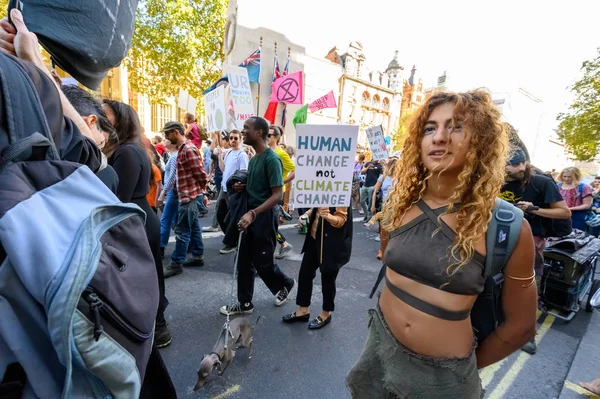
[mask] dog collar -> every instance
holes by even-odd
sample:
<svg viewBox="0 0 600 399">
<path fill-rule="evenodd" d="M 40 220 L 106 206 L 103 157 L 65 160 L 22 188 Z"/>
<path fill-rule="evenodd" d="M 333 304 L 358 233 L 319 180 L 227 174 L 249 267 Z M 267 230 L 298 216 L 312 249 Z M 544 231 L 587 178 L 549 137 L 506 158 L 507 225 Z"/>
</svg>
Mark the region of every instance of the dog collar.
<svg viewBox="0 0 600 399">
<path fill-rule="evenodd" d="M 215 352 L 211 352 L 210 351 L 209 356 L 212 354 L 215 354 L 218 358 L 219 361 L 221 361 L 221 358 L 219 354 Z"/>
</svg>

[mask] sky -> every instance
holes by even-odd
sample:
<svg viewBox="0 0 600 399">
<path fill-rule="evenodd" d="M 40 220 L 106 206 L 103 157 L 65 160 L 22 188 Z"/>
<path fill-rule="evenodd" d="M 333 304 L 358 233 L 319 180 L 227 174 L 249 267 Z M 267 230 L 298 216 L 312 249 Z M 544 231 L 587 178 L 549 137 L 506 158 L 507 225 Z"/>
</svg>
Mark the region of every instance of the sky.
<svg viewBox="0 0 600 399">
<path fill-rule="evenodd" d="M 406 1 L 402 0 L 305 0 L 296 2 L 276 0 L 238 0 L 239 12 L 245 12 L 243 21 L 256 21 L 256 25 L 282 32 L 293 42 L 306 48 L 307 53 L 314 56 L 324 56 L 336 44 L 343 53 L 351 41 L 361 41 L 369 69 L 384 70 L 392 59 L 395 50 L 399 50 L 399 61 L 408 71 L 416 64 L 418 78 L 422 78 L 426 87 L 435 86 L 438 77 L 447 71 L 449 89 L 458 90 L 485 87 L 494 92 L 509 92 L 521 87 L 544 101 L 544 130 L 556 127 L 556 114 L 566 111 L 571 98 L 568 88 L 581 76 L 580 69 L 583 60 L 593 59 L 600 44 L 600 0 L 549 1 L 523 0 L 486 1 L 456 0 Z"/>
</svg>

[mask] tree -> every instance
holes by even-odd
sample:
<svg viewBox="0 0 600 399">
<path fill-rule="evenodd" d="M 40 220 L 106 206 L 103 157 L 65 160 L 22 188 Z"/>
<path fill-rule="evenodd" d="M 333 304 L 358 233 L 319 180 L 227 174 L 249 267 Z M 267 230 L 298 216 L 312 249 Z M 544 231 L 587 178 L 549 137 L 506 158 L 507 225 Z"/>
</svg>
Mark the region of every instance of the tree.
<svg viewBox="0 0 600 399">
<path fill-rule="evenodd" d="M 560 122 L 557 132 L 560 139 L 564 141 L 567 148 L 573 155 L 575 160 L 582 161 L 591 161 L 598 155 L 600 148 L 600 48 L 597 48 L 598 56 L 590 61 L 584 61 L 581 68 L 584 76 L 570 89 L 575 95 L 575 101 L 570 105 L 568 113 L 559 114 L 557 118 Z"/>
<path fill-rule="evenodd" d="M 200 98 L 202 92 L 221 76 L 221 63 L 223 59 L 223 39 L 227 8 L 227 0 L 139 0 L 132 45 L 129 54 L 124 63 L 128 70 L 129 83 L 132 89 L 148 96 L 151 102 L 162 102 L 168 97 L 176 95 L 180 88 L 186 89 L 194 98 Z"/>
<path fill-rule="evenodd" d="M 392 141 L 391 139 L 393 145 L 392 152 L 394 152 L 402 150 L 404 146 L 404 143 L 406 139 L 408 123 L 413 112 L 407 109 L 401 116 L 398 126 L 394 132 L 392 136 Z"/>
<path fill-rule="evenodd" d="M 0 0 L 0 19 L 6 17 L 7 15 L 8 6 L 9 0 Z"/>
</svg>

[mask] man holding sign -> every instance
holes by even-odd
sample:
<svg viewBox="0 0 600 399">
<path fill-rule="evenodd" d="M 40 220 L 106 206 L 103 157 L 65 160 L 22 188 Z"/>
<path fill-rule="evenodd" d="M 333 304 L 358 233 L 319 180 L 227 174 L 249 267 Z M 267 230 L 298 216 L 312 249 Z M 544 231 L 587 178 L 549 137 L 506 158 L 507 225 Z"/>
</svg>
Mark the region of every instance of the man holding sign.
<svg viewBox="0 0 600 399">
<path fill-rule="evenodd" d="M 276 236 L 278 219 L 274 209 L 283 198 L 283 191 L 282 164 L 280 159 L 267 144 L 267 136 L 269 132 L 269 123 L 261 117 L 252 117 L 245 121 L 242 132 L 244 143 L 253 147 L 256 154 L 250 161 L 248 167 L 248 177 L 246 186 L 237 181 L 232 188 L 238 192 L 246 190 L 248 198 L 248 212 L 242 216 L 238 224 L 240 230 L 245 232 L 238 256 L 238 271 L 237 286 L 239 303 L 232 306 L 228 305 L 221 307 L 220 312 L 225 315 L 248 314 L 253 312 L 254 308 L 252 302 L 254 287 L 255 270 L 270 290 L 276 297 L 275 304 L 279 306 L 285 303 L 292 291 L 296 286 L 296 281 L 285 275 L 273 261 L 273 257 L 276 245 Z"/>
</svg>

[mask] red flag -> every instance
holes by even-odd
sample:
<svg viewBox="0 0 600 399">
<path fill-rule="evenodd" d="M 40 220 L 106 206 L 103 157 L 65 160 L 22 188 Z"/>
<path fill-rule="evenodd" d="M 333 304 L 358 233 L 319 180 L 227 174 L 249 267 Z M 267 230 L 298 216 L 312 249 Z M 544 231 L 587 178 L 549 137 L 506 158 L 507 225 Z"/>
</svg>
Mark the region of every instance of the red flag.
<svg viewBox="0 0 600 399">
<path fill-rule="evenodd" d="M 273 124 L 275 123 L 278 106 L 279 102 L 269 102 L 268 108 L 267 109 L 264 115 L 264 118 Z"/>
</svg>

